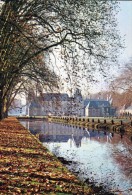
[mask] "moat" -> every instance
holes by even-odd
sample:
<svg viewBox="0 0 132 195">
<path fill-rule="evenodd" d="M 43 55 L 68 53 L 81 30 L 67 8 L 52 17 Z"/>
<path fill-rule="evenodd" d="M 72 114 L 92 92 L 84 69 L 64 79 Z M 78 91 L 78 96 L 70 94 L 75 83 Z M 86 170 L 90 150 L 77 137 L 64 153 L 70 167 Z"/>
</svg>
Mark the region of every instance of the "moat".
<svg viewBox="0 0 132 195">
<path fill-rule="evenodd" d="M 132 176 L 132 142 L 128 138 L 124 136 L 122 137 L 115 133 L 110 133 L 103 130 L 98 130 L 78 127 L 76 126 L 53 123 L 50 123 L 46 121 L 40 120 L 19 120 L 23 125 L 31 131 L 31 133 L 35 135 L 38 134 L 41 142 L 53 153 L 58 157 L 62 157 L 69 162 L 66 166 L 73 172 L 79 176 L 82 181 L 94 182 L 97 186 L 102 185 L 108 190 L 116 194 L 122 193 L 122 195 L 127 195 L 131 194 L 131 190 L 132 182 L 131 180 Z"/>
</svg>

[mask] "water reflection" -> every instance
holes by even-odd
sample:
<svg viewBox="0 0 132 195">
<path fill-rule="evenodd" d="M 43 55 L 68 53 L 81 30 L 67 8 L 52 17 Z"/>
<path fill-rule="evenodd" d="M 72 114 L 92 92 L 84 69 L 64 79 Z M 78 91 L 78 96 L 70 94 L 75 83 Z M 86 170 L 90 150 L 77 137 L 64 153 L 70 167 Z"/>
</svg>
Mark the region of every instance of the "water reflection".
<svg viewBox="0 0 132 195">
<path fill-rule="evenodd" d="M 68 142 L 68 140 L 71 140 L 76 146 L 77 147 L 81 147 L 81 142 L 84 137 L 86 138 L 90 138 L 90 140 L 94 140 L 93 139 L 97 140 L 97 139 L 102 142 L 103 141 L 111 142 L 112 136 L 111 132 L 110 134 L 105 131 L 93 130 L 95 129 L 90 130 L 86 128 L 76 127 L 71 125 L 61 124 L 57 124 L 41 121 L 35 121 L 29 120 L 31 121 L 21 121 L 21 122 L 26 128 L 30 129 L 31 133 L 34 134 L 34 135 L 39 133 L 39 138 L 41 142 Z"/>
<path fill-rule="evenodd" d="M 73 162 L 68 168 L 73 171 L 78 173 L 80 178 L 83 180 L 90 178 L 90 180 L 96 182 L 97 184 L 101 183 L 105 184 L 108 189 L 112 190 L 115 194 L 119 194 L 119 190 L 123 195 L 129 195 L 132 184 L 131 182 L 132 174 L 131 169 L 132 171 L 132 144 L 124 135 L 121 140 L 121 137 L 115 133 L 108 133 L 107 131 L 103 131 L 85 128 L 81 128 L 76 126 L 57 124 L 42 121 L 24 122 L 23 120 L 22 124 L 30 129 L 33 134 L 39 133 L 39 137 L 41 142 L 43 142 L 46 147 L 51 151 L 58 156 L 64 157 L 66 159 Z"/>
</svg>

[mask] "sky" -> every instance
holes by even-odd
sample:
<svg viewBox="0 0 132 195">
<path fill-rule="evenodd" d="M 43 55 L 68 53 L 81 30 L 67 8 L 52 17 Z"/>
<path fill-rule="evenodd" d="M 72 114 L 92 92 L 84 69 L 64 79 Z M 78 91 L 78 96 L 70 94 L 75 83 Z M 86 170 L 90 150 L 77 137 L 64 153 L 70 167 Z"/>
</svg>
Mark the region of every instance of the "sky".
<svg viewBox="0 0 132 195">
<path fill-rule="evenodd" d="M 120 65 L 122 65 L 129 61 L 132 56 L 132 1 L 119 1 L 120 5 L 119 14 L 118 12 L 117 18 L 118 24 L 118 28 L 120 32 L 122 39 L 124 39 L 125 47 L 122 51 L 122 53 L 119 58 L 118 60 Z M 97 92 L 102 91 L 108 88 L 108 87 L 107 83 L 105 83 L 103 78 L 101 78 L 99 83 L 96 84 L 91 87 L 90 92 L 91 93 L 95 93 Z M 119 70 L 116 71 L 119 72 Z"/>
<path fill-rule="evenodd" d="M 120 11 L 118 15 L 119 29 L 121 33 L 122 36 L 126 35 L 125 36 L 125 43 L 126 49 L 124 51 L 124 55 L 122 55 L 121 59 L 124 60 L 128 60 L 131 56 L 132 58 L 132 1 L 120 1 Z"/>
</svg>

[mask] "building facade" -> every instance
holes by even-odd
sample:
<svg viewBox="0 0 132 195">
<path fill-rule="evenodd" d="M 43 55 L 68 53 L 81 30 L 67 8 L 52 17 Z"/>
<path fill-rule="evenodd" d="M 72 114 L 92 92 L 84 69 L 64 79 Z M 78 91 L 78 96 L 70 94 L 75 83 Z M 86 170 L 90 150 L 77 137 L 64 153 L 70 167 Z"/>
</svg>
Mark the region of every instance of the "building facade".
<svg viewBox="0 0 132 195">
<path fill-rule="evenodd" d="M 106 100 L 94 99 L 85 99 L 85 101 L 82 97 L 81 92 L 79 89 L 77 89 L 72 97 L 69 97 L 68 94 L 64 93 L 44 93 L 39 96 L 35 97 L 33 101 L 27 101 L 26 105 L 22 105 L 20 100 L 16 103 L 15 101 L 16 109 L 15 107 L 8 113 L 11 115 L 19 115 L 38 116 L 45 116 L 49 115 L 58 116 L 72 116 L 83 117 L 81 116 L 88 117 L 100 117 L 115 116 L 115 114 L 116 110 L 111 106 L 110 102 Z"/>
<path fill-rule="evenodd" d="M 95 99 L 87 99 L 85 100 L 84 101 L 84 116 L 89 117 L 104 117 L 113 116 L 115 115 L 115 111 L 116 111 L 111 105 L 109 101 L 105 100 Z"/>
<path fill-rule="evenodd" d="M 79 116 L 83 116 L 84 111 L 83 100 L 81 93 L 79 89 L 77 89 L 73 97 L 69 97 L 68 94 L 64 93 L 43 93 L 40 98 L 40 96 L 35 98 L 31 103 L 29 107 L 29 114 L 30 116 L 39 115 L 49 115 L 62 116 L 66 115 L 66 116 L 70 115 Z"/>
<path fill-rule="evenodd" d="M 46 115 L 65 116 L 71 115 L 73 116 L 77 116 L 82 117 L 80 116 L 91 117 L 103 117 L 114 116 L 116 110 L 111 106 L 109 101 L 105 100 L 101 100 L 97 99 L 93 100 L 94 99 L 89 99 L 83 100 L 80 91 L 76 91 L 76 92 L 74 95 L 74 97 L 70 97 L 66 94 L 48 93 L 43 94 L 43 98 L 37 97 L 35 101 L 32 101 L 29 110 L 29 114 L 30 116 L 37 115 Z"/>
<path fill-rule="evenodd" d="M 65 115 L 67 113 L 68 105 L 68 96 L 67 94 L 55 93 L 45 93 L 40 97 L 41 96 L 34 98 L 36 99 L 32 101 L 29 107 L 29 115 L 33 116 L 34 115 L 63 115 L 61 114 Z"/>
</svg>

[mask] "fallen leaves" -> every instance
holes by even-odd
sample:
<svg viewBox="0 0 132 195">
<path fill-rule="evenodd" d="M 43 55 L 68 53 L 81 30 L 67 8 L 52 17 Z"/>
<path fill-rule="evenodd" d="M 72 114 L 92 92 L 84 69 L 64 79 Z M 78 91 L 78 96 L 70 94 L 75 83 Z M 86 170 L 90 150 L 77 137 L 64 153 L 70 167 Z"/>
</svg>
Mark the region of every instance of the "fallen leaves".
<svg viewBox="0 0 132 195">
<path fill-rule="evenodd" d="M 92 190 L 88 186 L 84 186 L 76 177 L 76 176 L 69 172 L 56 157 L 47 150 L 39 141 L 39 140 L 20 124 L 16 118 L 8 118 L 0 122 L 0 130 L 1 134 L 0 139 L 0 195 L 11 194 L 15 195 L 18 194 L 39 194 L 37 195 L 44 194 L 77 194 L 92 194 Z"/>
</svg>

